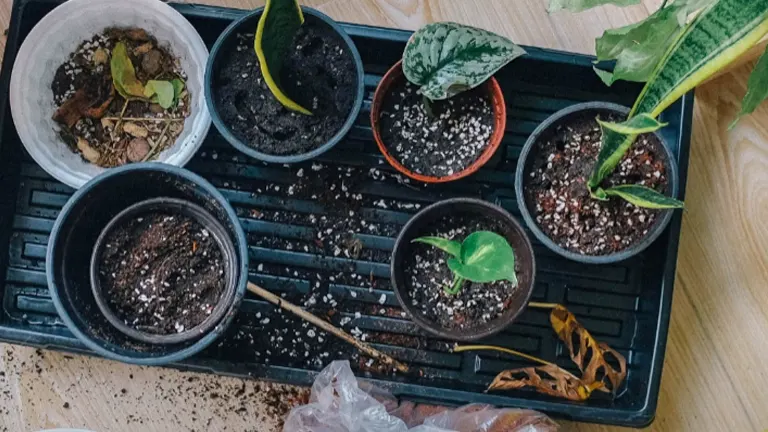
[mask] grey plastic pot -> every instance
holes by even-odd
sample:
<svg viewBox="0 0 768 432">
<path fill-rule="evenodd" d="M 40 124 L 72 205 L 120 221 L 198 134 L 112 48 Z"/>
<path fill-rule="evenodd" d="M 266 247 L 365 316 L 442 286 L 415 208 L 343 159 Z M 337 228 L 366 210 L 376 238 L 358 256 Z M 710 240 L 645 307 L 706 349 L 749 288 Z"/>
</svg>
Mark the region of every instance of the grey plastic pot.
<svg viewBox="0 0 768 432">
<path fill-rule="evenodd" d="M 596 256 L 579 254 L 565 249 L 557 244 L 544 233 L 535 221 L 524 193 L 525 183 L 529 176 L 530 168 L 539 138 L 553 128 L 587 112 L 592 112 L 596 115 L 600 113 L 613 113 L 625 116 L 629 114 L 629 107 L 607 102 L 588 102 L 574 105 L 556 112 L 537 127 L 527 140 L 519 158 L 516 172 L 515 187 L 518 204 L 521 213 L 526 224 L 538 240 L 551 250 L 564 257 L 576 261 L 589 264 L 609 264 L 622 261 L 638 254 L 650 246 L 665 230 L 672 218 L 673 210 L 665 210 L 643 239 L 628 248 L 612 254 Z M 679 184 L 678 168 L 675 157 L 669 149 L 661 134 L 655 133 L 662 145 L 668 176 L 668 193 L 675 198 L 678 194 Z"/>
<path fill-rule="evenodd" d="M 355 100 L 347 118 L 340 130 L 328 141 L 321 146 L 307 153 L 285 156 L 269 154 L 257 151 L 235 136 L 222 118 L 213 97 L 215 86 L 214 74 L 219 61 L 225 53 L 225 47 L 233 41 L 239 33 L 254 33 L 264 8 L 258 8 L 232 23 L 218 38 L 211 51 L 206 68 L 205 83 L 205 99 L 215 127 L 230 144 L 243 153 L 249 156 L 266 162 L 286 164 L 291 163 L 296 163 L 312 159 L 328 151 L 341 141 L 347 134 L 356 120 L 361 109 L 364 95 L 364 73 L 362 60 L 356 46 L 340 25 L 326 15 L 314 9 L 301 6 L 306 21 L 313 20 L 319 21 L 331 27 L 342 39 L 346 45 L 346 49 L 352 54 L 355 65 L 357 77 L 357 83 L 356 88 L 348 90 L 355 93 Z"/>
</svg>

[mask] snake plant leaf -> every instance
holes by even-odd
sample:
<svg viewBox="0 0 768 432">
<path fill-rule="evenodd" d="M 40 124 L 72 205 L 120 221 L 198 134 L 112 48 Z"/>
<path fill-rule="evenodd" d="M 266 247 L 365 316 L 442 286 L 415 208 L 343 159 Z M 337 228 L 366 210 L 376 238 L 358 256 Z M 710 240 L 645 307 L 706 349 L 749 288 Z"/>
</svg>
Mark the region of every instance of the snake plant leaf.
<svg viewBox="0 0 768 432">
<path fill-rule="evenodd" d="M 412 243 L 421 243 L 433 246 L 444 251 L 450 255 L 456 258 L 460 258 L 461 248 L 461 243 L 456 241 L 451 240 L 439 237 L 427 236 L 429 237 L 422 237 L 412 240 Z"/>
<path fill-rule="evenodd" d="M 297 0 L 267 0 L 265 7 L 259 21 L 255 38 L 255 50 L 259 61 L 262 74 L 268 87 L 277 100 L 288 109 L 310 116 L 311 112 L 288 97 L 282 89 L 280 81 L 280 75 L 284 59 L 293 47 L 293 38 L 304 22 L 304 16 Z"/>
<path fill-rule="evenodd" d="M 647 113 L 655 117 L 680 97 L 736 59 L 764 36 L 768 31 L 768 0 L 719 0 L 702 11 L 687 26 L 659 63 L 634 105 L 632 113 Z"/>
<path fill-rule="evenodd" d="M 479 231 L 471 234 L 463 241 L 459 259 L 448 259 L 448 266 L 454 273 L 462 278 L 478 283 L 487 283 L 502 280 L 508 280 L 517 286 L 517 279 L 515 271 L 515 259 L 514 250 L 504 237 L 489 231 Z"/>
<path fill-rule="evenodd" d="M 641 0 L 550 0 L 548 10 L 550 12 L 554 12 L 565 9 L 574 12 L 580 12 L 595 7 L 610 4 L 618 6 L 626 6 L 639 4 Z"/>
<path fill-rule="evenodd" d="M 747 92 L 742 102 L 741 110 L 739 114 L 729 127 L 729 130 L 733 128 L 743 116 L 750 114 L 768 97 L 768 46 L 766 50 L 762 55 L 752 72 L 749 78 L 748 83 Z"/>
<path fill-rule="evenodd" d="M 633 117 L 622 123 L 607 122 L 598 120 L 602 130 L 602 140 L 600 152 L 591 177 L 589 181 L 590 190 L 598 187 L 604 178 L 611 173 L 620 162 L 625 153 L 631 146 L 636 135 L 652 132 L 666 126 L 666 123 L 662 123 L 649 115 L 644 113 Z"/>
<path fill-rule="evenodd" d="M 441 22 L 426 25 L 413 34 L 406 46 L 403 56 L 403 70 L 406 77 L 410 82 L 420 87 L 420 93 L 431 100 L 443 100 L 469 89 L 479 86 L 505 65 L 525 53 L 523 49 L 506 38 L 488 31 L 451 22 Z"/>
<path fill-rule="evenodd" d="M 173 105 L 175 92 L 174 90 L 174 86 L 171 82 L 167 81 L 149 80 L 145 86 L 144 96 L 148 98 L 153 102 L 157 103 L 165 109 L 169 109 Z"/>
<path fill-rule="evenodd" d="M 653 189 L 643 186 L 630 184 L 611 187 L 603 192 L 608 196 L 617 196 L 639 207 L 654 209 L 665 209 L 684 208 L 684 202 L 666 196 Z"/>
<path fill-rule="evenodd" d="M 122 42 L 118 42 L 113 49 L 110 62 L 111 74 L 114 86 L 118 93 L 125 99 L 137 98 L 144 98 L 144 87 L 141 82 L 137 79 L 135 70 L 131 60 L 128 55 L 126 45 Z"/>
</svg>

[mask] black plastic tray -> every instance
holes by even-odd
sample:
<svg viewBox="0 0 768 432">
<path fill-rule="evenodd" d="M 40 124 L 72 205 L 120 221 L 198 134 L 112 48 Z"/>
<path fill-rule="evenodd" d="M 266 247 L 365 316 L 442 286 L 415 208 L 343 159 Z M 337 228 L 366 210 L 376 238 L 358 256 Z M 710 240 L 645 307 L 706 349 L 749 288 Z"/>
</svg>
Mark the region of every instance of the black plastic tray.
<svg viewBox="0 0 768 432">
<path fill-rule="evenodd" d="M 175 367 L 308 385 L 318 370 L 334 359 L 350 359 L 355 371 L 405 399 L 450 405 L 476 402 L 541 410 L 559 418 L 640 427 L 649 424 L 655 415 L 666 343 L 681 220 L 679 211 L 665 234 L 642 255 L 616 266 L 589 266 L 564 260 L 535 243 L 539 269 L 534 301 L 564 303 L 596 337 L 624 353 L 630 366 L 625 388 L 615 400 L 600 395 L 585 403 L 566 402 L 524 391 L 486 394 L 483 390 L 498 371 L 523 365 L 518 360 L 493 354 L 450 353 L 450 343 L 426 336 L 402 316 L 388 282 L 388 258 L 398 229 L 420 207 L 450 196 L 474 196 L 496 203 L 518 215 L 513 183 L 517 157 L 526 139 L 539 122 L 558 109 L 583 101 L 606 100 L 630 106 L 641 87 L 624 83 L 607 88 L 594 76 L 591 57 L 534 48 L 497 74 L 508 104 L 507 132 L 500 150 L 487 166 L 469 179 L 442 186 L 421 186 L 396 177 L 375 148 L 367 118 L 372 94 L 383 73 L 399 58 L 410 32 L 345 24 L 361 52 L 366 72 L 366 102 L 351 135 L 318 162 L 291 166 L 265 165 L 235 152 L 213 129 L 198 156 L 187 166 L 215 183 L 235 206 L 249 236 L 252 279 L 301 303 L 317 292 L 315 313 L 327 313 L 333 322 L 347 321 L 346 330 L 357 328 L 379 347 L 420 369 L 422 376 L 397 376 L 379 373 L 354 351 L 327 336 L 322 343 L 306 335 L 310 329 L 255 298 L 247 298 L 227 338 L 196 358 Z M 16 134 L 8 103 L 10 73 L 18 47 L 33 26 L 60 1 L 52 0 L 15 0 L 4 60 L 0 92 L 2 138 L 0 149 L 0 245 L 0 268 L 3 311 L 0 317 L 0 341 L 68 351 L 88 352 L 60 321 L 47 291 L 44 265 L 46 245 L 54 220 L 73 190 L 49 177 L 28 157 Z M 527 310 L 516 324 L 486 342 L 528 352 L 574 370 L 567 354 L 549 327 L 546 311 Z M 663 132 L 680 164 L 681 190 L 685 191 L 693 97 L 689 94 L 662 114 L 669 125 Z M 241 11 L 193 5 L 175 5 L 197 28 L 209 45 Z M 342 241 L 316 240 L 331 224 L 364 233 L 357 236 L 364 248 L 356 260 L 333 252 Z M 343 186 L 361 199 L 335 203 L 333 193 Z M 338 304 L 322 302 L 328 292 Z M 295 331 L 304 339 L 294 346 Z M 323 178 L 308 187 L 308 179 Z M 282 327 L 291 331 L 276 336 Z"/>
</svg>

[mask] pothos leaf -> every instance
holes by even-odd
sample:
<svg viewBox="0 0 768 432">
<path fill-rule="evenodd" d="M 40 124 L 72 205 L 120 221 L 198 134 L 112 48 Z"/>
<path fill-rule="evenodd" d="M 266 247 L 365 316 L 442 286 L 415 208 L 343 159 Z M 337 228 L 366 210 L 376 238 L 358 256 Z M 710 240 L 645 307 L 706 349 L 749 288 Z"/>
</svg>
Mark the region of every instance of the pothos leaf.
<svg viewBox="0 0 768 432">
<path fill-rule="evenodd" d="M 283 61 L 292 48 L 294 36 L 304 22 L 303 12 L 296 0 L 267 0 L 265 7 L 259 21 L 255 38 L 255 50 L 260 63 L 262 74 L 268 87 L 277 100 L 288 109 L 307 115 L 312 115 L 310 111 L 298 104 L 285 94 L 280 83 L 280 75 L 283 65 Z"/>
<path fill-rule="evenodd" d="M 412 240 L 413 243 L 421 243 L 430 245 L 438 248 L 444 251 L 450 255 L 456 258 L 460 258 L 461 248 L 461 243 L 459 242 L 439 237 L 433 237 L 423 237 Z"/>
<path fill-rule="evenodd" d="M 584 401 L 588 399 L 593 391 L 602 387 L 602 383 L 598 382 L 588 384 L 564 369 L 553 364 L 537 367 L 530 367 L 503 371 L 497 375 L 487 390 L 511 390 L 529 388 L 535 390 L 540 393 L 573 401 Z"/>
<path fill-rule="evenodd" d="M 761 56 L 750 76 L 747 85 L 747 92 L 742 102 L 741 111 L 735 120 L 730 124 L 729 129 L 733 128 L 743 116 L 750 114 L 768 97 L 768 46 L 765 51 Z"/>
<path fill-rule="evenodd" d="M 651 209 L 661 209 L 684 208 L 684 202 L 666 196 L 653 189 L 639 185 L 620 185 L 604 190 L 605 196 L 616 196 L 620 197 L 636 206 Z"/>
<path fill-rule="evenodd" d="M 157 103 L 165 109 L 169 109 L 173 105 L 175 92 L 174 90 L 174 86 L 171 82 L 167 81 L 149 80 L 145 86 L 144 96 L 148 98 L 153 102 Z"/>
<path fill-rule="evenodd" d="M 515 270 L 515 258 L 514 251 L 505 238 L 493 232 L 487 231 L 479 231 L 469 235 L 461 245 L 460 259 L 452 259 L 448 261 L 449 268 L 457 275 L 468 280 L 479 283 L 487 283 L 505 279 L 516 285 L 517 281 Z"/>
<path fill-rule="evenodd" d="M 174 91 L 173 106 L 177 106 L 180 99 L 182 93 L 185 87 L 185 83 L 181 78 L 176 78 L 171 81 L 172 86 Z"/>
<path fill-rule="evenodd" d="M 591 177 L 590 176 L 589 185 L 590 189 L 597 188 L 605 177 L 612 172 L 619 163 L 626 152 L 631 146 L 634 141 L 636 135 L 655 131 L 666 125 L 657 121 L 656 119 L 646 114 L 640 114 L 620 123 L 605 122 L 598 120 L 602 130 L 602 140 L 600 152 Z"/>
<path fill-rule="evenodd" d="M 414 84 L 420 86 L 420 93 L 433 101 L 446 99 L 466 90 L 479 86 L 509 62 L 526 53 L 523 49 L 506 38 L 488 31 L 451 22 L 441 22 L 426 25 L 413 34 L 407 43 L 403 56 L 403 70 L 407 79 Z"/>
<path fill-rule="evenodd" d="M 639 4 L 641 0 L 550 0 L 548 10 L 549 12 L 553 12 L 566 9 L 572 12 L 580 12 L 591 8 L 608 4 L 619 6 L 626 6 Z"/>
<path fill-rule="evenodd" d="M 126 45 L 122 42 L 118 42 L 113 49 L 110 64 L 112 77 L 115 88 L 123 98 L 128 99 L 135 97 L 144 98 L 144 87 L 141 82 L 137 79 L 134 67 L 128 55 Z"/>
</svg>

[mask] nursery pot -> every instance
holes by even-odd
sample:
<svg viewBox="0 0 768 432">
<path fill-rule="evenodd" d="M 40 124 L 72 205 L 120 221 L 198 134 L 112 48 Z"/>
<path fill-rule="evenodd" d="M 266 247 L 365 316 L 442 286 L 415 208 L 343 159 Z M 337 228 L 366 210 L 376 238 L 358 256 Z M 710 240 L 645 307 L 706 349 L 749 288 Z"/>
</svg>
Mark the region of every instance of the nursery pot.
<svg viewBox="0 0 768 432">
<path fill-rule="evenodd" d="M 105 318 L 117 329 L 133 339 L 151 344 L 178 344 L 198 338 L 215 327 L 227 312 L 237 291 L 238 279 L 238 256 L 233 242 L 225 227 L 211 214 L 201 207 L 189 201 L 174 198 L 160 197 L 139 202 L 125 209 L 112 219 L 102 231 L 97 240 L 90 260 L 90 280 L 94 299 Z M 110 307 L 108 296 L 101 283 L 100 272 L 101 257 L 106 247 L 109 236 L 115 229 L 139 217 L 152 215 L 157 213 L 186 216 L 195 221 L 212 236 L 222 255 L 226 280 L 224 289 L 211 313 L 203 322 L 192 328 L 173 334 L 158 334 L 142 331 L 127 325 Z"/>
<path fill-rule="evenodd" d="M 415 180 L 426 183 L 441 183 L 454 181 L 468 176 L 476 172 L 491 159 L 500 145 L 505 132 L 506 120 L 506 107 L 502 90 L 496 79 L 492 77 L 484 83 L 481 87 L 487 95 L 493 110 L 493 131 L 486 148 L 475 161 L 463 170 L 447 176 L 441 177 L 430 176 L 417 173 L 405 167 L 387 148 L 383 140 L 380 121 L 383 105 L 386 98 L 392 90 L 393 86 L 406 78 L 403 71 L 402 60 L 397 63 L 387 72 L 378 85 L 373 98 L 370 117 L 375 140 L 380 151 L 391 166 L 401 173 Z"/>
<path fill-rule="evenodd" d="M 363 64 L 359 53 L 353 42 L 340 25 L 326 15 L 314 9 L 301 6 L 305 19 L 305 23 L 313 23 L 328 27 L 339 36 L 342 41 L 344 51 L 351 54 L 354 65 L 356 76 L 354 87 L 347 90 L 353 94 L 354 98 L 349 112 L 341 128 L 329 139 L 321 145 L 306 153 L 287 155 L 278 155 L 266 153 L 253 148 L 236 135 L 230 125 L 225 122 L 222 115 L 222 108 L 216 100 L 215 96 L 218 90 L 216 75 L 222 63 L 228 55 L 227 50 L 236 43 L 238 34 L 252 34 L 256 31 L 259 20 L 265 8 L 258 8 L 232 23 L 220 36 L 213 47 L 207 64 L 205 80 L 205 92 L 206 100 L 215 127 L 230 144 L 243 153 L 253 158 L 267 162 L 284 164 L 301 162 L 312 159 L 330 150 L 344 138 L 355 122 L 362 105 L 364 94 L 364 75 Z M 254 51 L 253 62 L 258 65 L 258 61 Z M 253 52 L 253 42 L 247 48 Z M 291 115 L 289 110 L 285 108 L 286 115 Z"/>
<path fill-rule="evenodd" d="M 86 347 L 107 358 L 135 364 L 156 365 L 180 361 L 201 351 L 221 336 L 236 314 L 246 289 L 248 261 L 246 238 L 235 212 L 222 195 L 206 180 L 182 168 L 153 163 L 139 163 L 112 169 L 92 180 L 74 194 L 61 211 L 55 223 L 50 237 L 46 258 L 46 273 L 52 299 L 59 315 L 70 330 Z M 100 236 L 114 218 L 135 204 L 160 197 L 178 200 L 200 207 L 220 225 L 234 246 L 234 258 L 231 269 L 235 282 L 234 293 L 223 298 L 225 314 L 205 333 L 199 334 L 196 339 L 163 344 L 149 343 L 129 336 L 112 325 L 102 312 L 97 302 L 91 283 L 91 258 Z"/>
<path fill-rule="evenodd" d="M 72 52 L 82 43 L 109 27 L 142 27 L 179 60 L 182 68 L 187 73 L 186 86 L 190 94 L 190 114 L 185 120 L 183 130 L 174 143 L 157 156 L 158 162 L 182 167 L 193 157 L 207 135 L 211 122 L 204 96 L 204 71 L 208 53 L 205 43 L 192 25 L 175 9 L 158 0 L 71 0 L 65 2 L 43 17 L 24 40 L 13 65 L 9 97 L 13 118 L 19 137 L 28 153 L 45 171 L 58 180 L 74 188 L 78 188 L 107 169 L 85 161 L 65 144 L 57 132 L 62 127 L 53 120 L 55 105 L 52 85 L 57 68 L 66 62 Z"/>
<path fill-rule="evenodd" d="M 525 308 L 531 296 L 534 287 L 536 268 L 534 253 L 530 241 L 521 225 L 505 210 L 497 206 L 481 200 L 469 198 L 455 198 L 438 202 L 424 209 L 409 220 L 398 235 L 391 258 L 391 283 L 400 304 L 418 326 L 430 333 L 439 337 L 459 341 L 474 341 L 500 332 L 517 318 Z M 440 325 L 427 317 L 418 309 L 412 305 L 404 269 L 406 260 L 413 252 L 413 240 L 428 234 L 436 222 L 448 215 L 463 215 L 469 218 L 482 217 L 496 221 L 503 227 L 497 234 L 505 237 L 514 250 L 516 263 L 518 284 L 509 300 L 509 305 L 501 316 L 470 329 L 450 329 Z"/>
<path fill-rule="evenodd" d="M 537 146 L 540 139 L 559 125 L 567 123 L 583 115 L 616 114 L 626 118 L 630 111 L 627 107 L 607 102 L 590 102 L 573 105 L 557 112 L 540 124 L 529 137 L 520 155 L 516 171 L 515 190 L 520 211 L 526 224 L 540 242 L 553 251 L 566 258 L 576 261 L 589 264 L 608 264 L 622 261 L 638 254 L 651 245 L 664 231 L 673 217 L 673 210 L 661 210 L 654 223 L 648 230 L 647 234 L 640 240 L 620 251 L 605 255 L 585 255 L 568 250 L 555 243 L 540 227 L 534 218 L 532 209 L 533 204 L 526 199 L 525 189 L 532 167 L 533 161 L 539 150 Z M 677 198 L 679 186 L 678 169 L 675 157 L 670 150 L 659 132 L 653 133 L 659 141 L 663 160 L 666 167 L 668 184 L 666 194 Z"/>
</svg>

